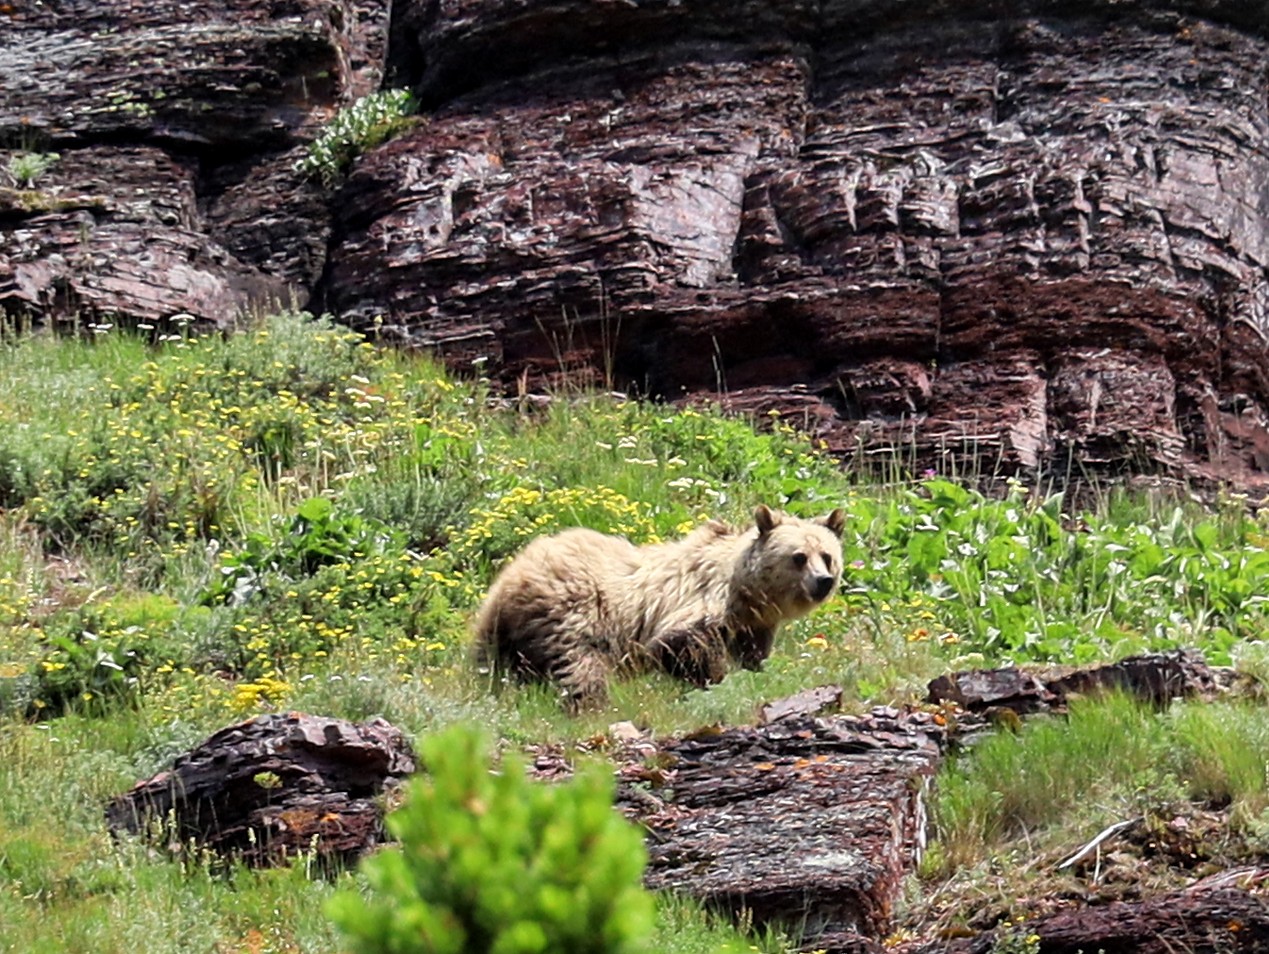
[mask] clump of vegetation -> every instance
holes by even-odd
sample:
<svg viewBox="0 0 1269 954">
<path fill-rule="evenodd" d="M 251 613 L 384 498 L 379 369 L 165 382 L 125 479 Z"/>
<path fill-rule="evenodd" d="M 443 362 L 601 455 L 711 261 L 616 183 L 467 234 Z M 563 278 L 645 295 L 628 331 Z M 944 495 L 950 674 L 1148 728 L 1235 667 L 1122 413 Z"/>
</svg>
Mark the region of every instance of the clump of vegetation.
<svg viewBox="0 0 1269 954">
<path fill-rule="evenodd" d="M 1261 830 L 1269 803 L 1269 786 L 1262 752 L 1269 741 L 1269 711 L 1258 705 L 1178 704 L 1162 713 L 1131 697 L 1112 694 L 1107 697 L 1075 701 L 1068 719 L 1031 719 L 1015 733 L 1003 732 L 987 738 L 941 772 L 932 807 L 937 838 L 925 865 L 927 874 L 944 873 L 979 862 L 997 846 L 1024 839 L 1032 852 L 1043 852 L 1055 839 L 1061 850 L 1069 849 L 1069 831 L 1094 831 L 1134 817 L 1170 819 L 1188 802 L 1211 808 L 1229 808 L 1245 833 Z"/>
<path fill-rule="evenodd" d="M 40 178 L 60 160 L 60 154 L 55 152 L 19 151 L 10 156 L 6 165 L 6 172 L 13 185 L 20 189 L 32 189 Z"/>
<path fill-rule="evenodd" d="M 239 549 L 221 554 L 219 563 L 200 599 L 206 605 L 243 605 L 266 593 L 270 588 L 288 590 L 300 580 L 312 576 L 324 567 L 362 560 L 399 549 L 395 531 L 386 525 L 353 513 L 339 515 L 328 497 L 314 497 L 301 502 L 278 539 L 263 532 L 249 532 Z"/>
<path fill-rule="evenodd" d="M 136 692 L 155 654 L 153 650 L 162 645 L 162 636 L 148 633 L 140 627 L 123 621 L 108 608 L 85 608 L 56 615 L 43 628 L 44 651 L 33 671 L 33 691 L 25 710 L 46 717 L 58 714 L 74 704 L 81 711 L 93 711 Z"/>
<path fill-rule="evenodd" d="M 1084 663 L 1114 655 L 1202 643 L 1213 661 L 1227 664 L 1231 647 L 1263 630 L 1269 599 L 1261 583 L 1269 577 L 1269 542 L 1256 522 L 1236 513 L 1197 515 L 1176 504 L 1141 518 L 1131 512 L 1088 515 L 1078 532 L 1067 528 L 1061 495 L 1039 500 L 1015 480 L 1003 500 L 992 500 L 949 480 L 933 477 L 920 482 L 913 493 L 861 500 L 853 509 L 855 529 L 852 602 L 862 609 L 903 601 L 919 594 L 929 610 L 932 636 L 957 643 L 965 651 L 1024 660 Z"/>
<path fill-rule="evenodd" d="M 980 860 L 986 846 L 1025 836 L 1037 839 L 1046 826 L 1064 827 L 1072 820 L 1068 815 L 1082 810 L 1100 813 L 1080 821 L 1091 825 L 1110 815 L 1114 821 L 1130 812 L 1139 786 L 1159 783 L 1167 768 L 1170 735 L 1161 719 L 1135 699 L 1117 695 L 1075 706 L 1069 720 L 1048 719 L 1028 723 L 1016 734 L 1006 731 L 988 738 L 969 755 L 941 774 L 932 809 L 938 836 L 937 861 L 952 868 Z M 1089 766 L 1099 766 L 1096 779 L 1089 777 Z"/>
<path fill-rule="evenodd" d="M 1162 711 L 1130 696 L 1113 695 L 1075 700 L 1068 717 L 1032 716 L 1012 731 L 1002 731 L 980 740 L 941 769 L 931 793 L 932 838 L 919 865 L 922 881 L 933 889 L 921 919 L 927 929 L 955 931 L 963 924 L 995 925 L 999 950 L 1038 950 L 1039 940 L 1027 925 L 1037 915 L 1052 913 L 1071 892 L 1096 892 L 1108 897 L 1178 891 L 1208 872 L 1236 868 L 1262 856 L 1269 827 L 1269 790 L 1263 753 L 1269 738 L 1269 710 L 1260 702 L 1177 701 Z"/>
<path fill-rule="evenodd" d="M 399 89 L 381 91 L 363 96 L 349 106 L 339 111 L 308 148 L 306 155 L 297 162 L 296 169 L 302 173 L 319 179 L 329 188 L 344 175 L 356 157 L 396 136 L 415 122 L 417 102 L 409 91 Z"/>
</svg>

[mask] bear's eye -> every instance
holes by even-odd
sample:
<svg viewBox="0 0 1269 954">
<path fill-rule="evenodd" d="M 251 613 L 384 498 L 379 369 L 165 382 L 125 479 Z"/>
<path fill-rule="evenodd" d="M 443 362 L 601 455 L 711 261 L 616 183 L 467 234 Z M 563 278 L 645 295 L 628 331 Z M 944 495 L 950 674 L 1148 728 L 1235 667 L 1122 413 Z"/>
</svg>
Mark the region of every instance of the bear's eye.
<svg viewBox="0 0 1269 954">
<path fill-rule="evenodd" d="M 792 560 L 795 566 L 800 569 L 806 566 L 808 559 L 806 554 L 798 552 L 793 555 Z"/>
<path fill-rule="evenodd" d="M 826 553 L 822 553 L 822 558 L 824 562 L 826 570 L 831 573 L 833 570 L 833 561 L 832 556 Z"/>
</svg>

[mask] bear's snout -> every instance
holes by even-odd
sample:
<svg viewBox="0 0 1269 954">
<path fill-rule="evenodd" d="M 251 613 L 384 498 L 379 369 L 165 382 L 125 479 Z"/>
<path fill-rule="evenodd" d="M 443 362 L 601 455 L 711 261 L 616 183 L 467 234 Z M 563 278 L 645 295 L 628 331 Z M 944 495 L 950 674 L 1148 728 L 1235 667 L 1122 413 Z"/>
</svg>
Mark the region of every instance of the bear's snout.
<svg viewBox="0 0 1269 954">
<path fill-rule="evenodd" d="M 835 578 L 828 575 L 817 575 L 811 582 L 810 588 L 810 593 L 814 600 L 821 601 L 828 597 L 832 590 L 835 583 Z"/>
</svg>

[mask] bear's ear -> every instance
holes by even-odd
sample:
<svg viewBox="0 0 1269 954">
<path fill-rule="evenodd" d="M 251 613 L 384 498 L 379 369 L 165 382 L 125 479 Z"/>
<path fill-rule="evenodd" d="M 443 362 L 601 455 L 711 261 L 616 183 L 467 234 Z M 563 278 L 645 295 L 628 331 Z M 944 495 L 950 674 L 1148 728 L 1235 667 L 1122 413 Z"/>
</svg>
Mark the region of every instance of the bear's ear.
<svg viewBox="0 0 1269 954">
<path fill-rule="evenodd" d="M 844 529 L 845 519 L 845 513 L 841 508 L 837 508 L 822 518 L 818 521 L 835 535 L 840 538 Z"/>
<path fill-rule="evenodd" d="M 771 532 L 780 522 L 779 516 L 764 504 L 758 506 L 755 511 L 754 516 L 755 523 L 761 535 L 764 536 Z"/>
</svg>

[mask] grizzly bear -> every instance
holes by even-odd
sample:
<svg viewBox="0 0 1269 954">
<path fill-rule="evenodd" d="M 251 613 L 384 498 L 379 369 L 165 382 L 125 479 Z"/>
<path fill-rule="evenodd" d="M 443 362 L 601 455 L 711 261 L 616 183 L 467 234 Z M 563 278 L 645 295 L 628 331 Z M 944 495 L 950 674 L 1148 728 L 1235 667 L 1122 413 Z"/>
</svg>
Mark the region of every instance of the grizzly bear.
<svg viewBox="0 0 1269 954">
<path fill-rule="evenodd" d="M 756 670 L 771 653 L 777 627 L 823 603 L 837 587 L 842 567 L 840 539 L 845 517 L 840 508 L 817 520 L 804 520 L 759 505 L 751 527 L 741 530 L 710 520 L 679 541 L 638 547 L 623 539 L 580 527 L 534 540 L 498 574 L 476 618 L 477 659 L 496 673 L 554 682 L 573 709 L 603 703 L 610 675 L 660 669 L 701 687 L 722 680 L 733 663 Z"/>
</svg>

